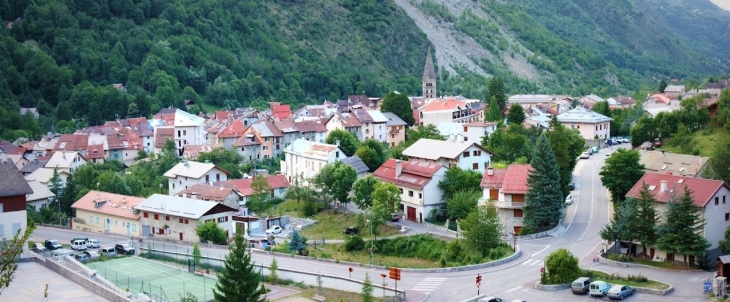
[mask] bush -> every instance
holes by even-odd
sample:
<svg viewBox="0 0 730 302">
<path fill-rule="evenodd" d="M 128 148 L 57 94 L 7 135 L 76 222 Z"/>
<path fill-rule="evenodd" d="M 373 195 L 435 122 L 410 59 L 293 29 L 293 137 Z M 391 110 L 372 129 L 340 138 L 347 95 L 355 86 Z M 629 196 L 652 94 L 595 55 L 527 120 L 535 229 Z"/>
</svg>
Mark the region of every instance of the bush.
<svg viewBox="0 0 730 302">
<path fill-rule="evenodd" d="M 365 247 L 365 243 L 363 239 L 359 236 L 349 236 L 345 241 L 344 248 L 345 246 L 346 251 L 356 251 L 363 250 Z"/>
<path fill-rule="evenodd" d="M 214 243 L 219 245 L 227 243 L 226 232 L 220 227 L 219 227 L 217 223 L 213 221 L 209 221 L 203 224 L 199 224 L 196 228 L 196 232 L 201 239 L 206 241 L 210 241 Z"/>
<path fill-rule="evenodd" d="M 548 256 L 545 262 L 548 284 L 557 284 L 568 283 L 580 277 L 583 272 L 578 265 L 578 259 L 570 254 L 570 252 L 566 249 L 562 248 L 555 251 Z"/>
</svg>

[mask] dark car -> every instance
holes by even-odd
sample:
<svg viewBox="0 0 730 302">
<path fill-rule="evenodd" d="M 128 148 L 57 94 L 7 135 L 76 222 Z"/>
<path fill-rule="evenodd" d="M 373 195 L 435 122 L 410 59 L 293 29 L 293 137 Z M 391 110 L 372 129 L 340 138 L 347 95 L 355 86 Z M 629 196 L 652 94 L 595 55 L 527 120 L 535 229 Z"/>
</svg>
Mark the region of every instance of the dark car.
<svg viewBox="0 0 730 302">
<path fill-rule="evenodd" d="M 400 214 L 396 213 L 392 213 L 391 216 L 391 222 L 399 222 L 401 217 Z"/>
<path fill-rule="evenodd" d="M 359 233 L 359 229 L 355 227 L 347 227 L 343 232 L 343 234 L 348 235 L 358 235 Z"/>
<path fill-rule="evenodd" d="M 567 186 L 569 190 L 575 190 L 575 182 L 573 181 L 571 181 Z"/>
<path fill-rule="evenodd" d="M 135 253 L 135 249 L 128 244 L 116 244 L 115 247 L 115 249 L 118 255 L 134 255 Z"/>
<path fill-rule="evenodd" d="M 50 251 L 51 251 L 63 248 L 62 247 L 62 245 L 57 241 L 59 240 L 45 240 L 45 242 L 44 244 L 47 250 Z"/>
</svg>

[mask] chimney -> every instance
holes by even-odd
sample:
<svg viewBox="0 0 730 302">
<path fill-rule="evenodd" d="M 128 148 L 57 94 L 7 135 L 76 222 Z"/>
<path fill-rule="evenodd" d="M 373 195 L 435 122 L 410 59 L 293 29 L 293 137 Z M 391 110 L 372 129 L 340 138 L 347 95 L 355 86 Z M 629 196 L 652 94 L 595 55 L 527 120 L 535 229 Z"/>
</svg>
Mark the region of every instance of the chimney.
<svg viewBox="0 0 730 302">
<path fill-rule="evenodd" d="M 493 176 L 494 174 L 493 168 L 490 164 L 490 166 L 488 166 L 487 171 L 487 175 L 489 176 Z"/>
<path fill-rule="evenodd" d="M 122 204 L 126 204 L 126 197 L 123 197 L 123 201 Z"/>
<path fill-rule="evenodd" d="M 396 160 L 396 177 L 399 177 L 401 175 L 402 171 L 402 164 L 401 160 Z"/>
<path fill-rule="evenodd" d="M 659 192 L 666 192 L 667 190 L 667 182 L 666 180 L 662 180 L 661 183 L 660 187 L 661 191 Z"/>
<path fill-rule="evenodd" d="M 191 198 L 195 200 L 197 199 L 197 194 L 198 193 L 194 192 L 191 194 Z"/>
</svg>

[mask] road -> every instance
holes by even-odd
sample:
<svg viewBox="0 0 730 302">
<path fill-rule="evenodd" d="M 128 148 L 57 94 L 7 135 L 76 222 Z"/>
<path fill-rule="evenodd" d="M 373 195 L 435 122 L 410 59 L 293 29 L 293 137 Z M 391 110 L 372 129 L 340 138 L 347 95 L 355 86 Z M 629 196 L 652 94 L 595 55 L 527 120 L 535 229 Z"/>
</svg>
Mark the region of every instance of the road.
<svg viewBox="0 0 730 302">
<path fill-rule="evenodd" d="M 616 150 L 614 146 L 579 162 L 574 173 L 576 188 L 573 192 L 574 202 L 569 208 L 568 213 L 569 225 L 563 233 L 555 236 L 517 242 L 524 253 L 519 259 L 500 266 L 464 272 L 440 273 L 402 273 L 402 281 L 398 281 L 398 288 L 425 293 L 428 301 L 459 301 L 476 295 L 475 277 L 478 273 L 482 275 L 481 293 L 500 297 L 509 301 L 513 299 L 524 299 L 528 301 L 584 301 L 587 297 L 571 295 L 569 290 L 550 292 L 533 290 L 534 283 L 539 280 L 539 272 L 545 256 L 556 249 L 563 248 L 568 249 L 578 256 L 582 267 L 600 270 L 610 273 L 645 275 L 652 279 L 671 284 L 675 287 L 675 292 L 668 296 L 657 296 L 638 294 L 630 299 L 644 301 L 678 301 L 695 300 L 702 297 L 702 280 L 713 275 L 709 272 L 675 273 L 649 269 L 619 268 L 593 263 L 593 259 L 601 249 L 602 241 L 597 232 L 609 221 L 610 203 L 607 190 L 602 185 L 598 174 L 606 158 L 605 154 Z M 344 265 L 283 257 L 277 257 L 278 267 L 296 269 L 348 277 L 348 266 Z M 104 244 L 129 241 L 126 237 L 100 234 L 91 234 L 74 231 L 39 227 L 33 234 L 34 240 L 41 241 L 46 238 L 58 239 L 65 242 L 78 235 L 84 234 L 99 239 Z M 355 267 L 351 278 L 363 280 L 366 272 L 373 278 L 387 271 Z M 203 255 L 222 257 L 228 250 L 213 248 L 201 247 Z M 252 257 L 255 263 L 268 265 L 272 259 L 270 255 L 254 253 Z M 177 245 L 166 242 L 166 249 L 177 249 L 182 251 L 190 249 L 190 245 Z"/>
</svg>

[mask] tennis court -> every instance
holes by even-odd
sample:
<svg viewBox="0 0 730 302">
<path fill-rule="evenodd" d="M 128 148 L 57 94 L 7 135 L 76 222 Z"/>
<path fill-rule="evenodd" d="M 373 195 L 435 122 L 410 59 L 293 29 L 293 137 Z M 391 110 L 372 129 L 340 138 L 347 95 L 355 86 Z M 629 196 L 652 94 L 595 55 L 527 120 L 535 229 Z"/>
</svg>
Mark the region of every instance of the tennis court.
<svg viewBox="0 0 730 302">
<path fill-rule="evenodd" d="M 200 301 L 206 301 L 213 300 L 213 289 L 217 280 L 191 274 L 184 268 L 169 266 L 139 257 L 123 257 L 102 262 L 94 262 L 86 265 L 92 269 L 96 270 L 97 275 L 113 283 L 123 290 L 129 290 L 132 294 L 144 293 L 156 301 L 178 301 L 188 293 L 192 294 Z"/>
</svg>

